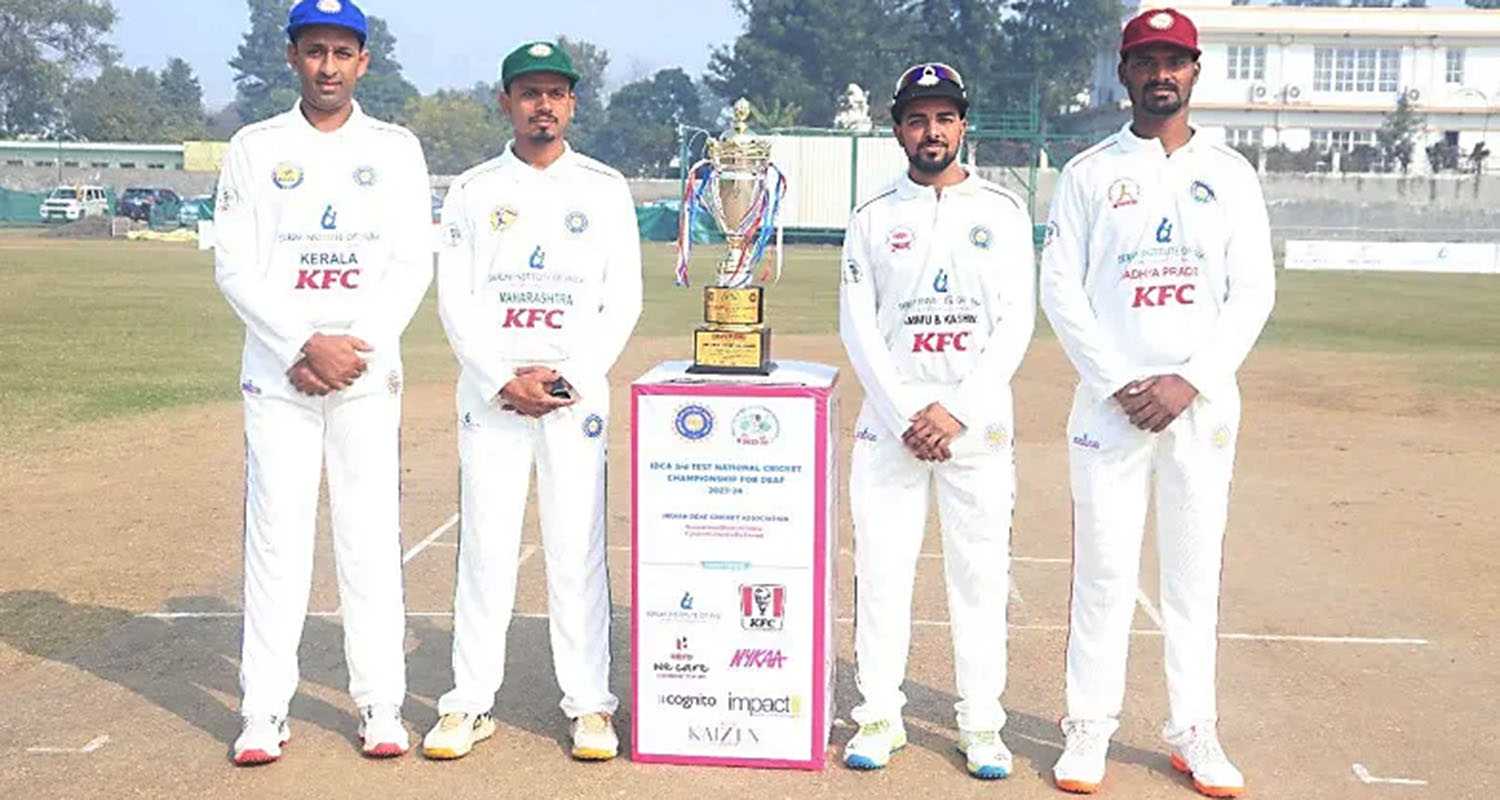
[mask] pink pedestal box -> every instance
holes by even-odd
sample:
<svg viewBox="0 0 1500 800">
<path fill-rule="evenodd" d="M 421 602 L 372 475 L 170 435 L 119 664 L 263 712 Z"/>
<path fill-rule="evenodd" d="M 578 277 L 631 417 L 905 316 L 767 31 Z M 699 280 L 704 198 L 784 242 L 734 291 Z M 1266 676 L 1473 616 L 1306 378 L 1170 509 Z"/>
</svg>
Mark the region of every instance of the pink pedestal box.
<svg viewBox="0 0 1500 800">
<path fill-rule="evenodd" d="M 768 377 L 688 375 L 688 360 L 659 364 L 631 386 L 632 526 L 632 753 L 639 762 L 822 770 L 831 728 L 835 655 L 833 613 L 837 483 L 837 369 L 821 364 L 783 361 Z"/>
</svg>

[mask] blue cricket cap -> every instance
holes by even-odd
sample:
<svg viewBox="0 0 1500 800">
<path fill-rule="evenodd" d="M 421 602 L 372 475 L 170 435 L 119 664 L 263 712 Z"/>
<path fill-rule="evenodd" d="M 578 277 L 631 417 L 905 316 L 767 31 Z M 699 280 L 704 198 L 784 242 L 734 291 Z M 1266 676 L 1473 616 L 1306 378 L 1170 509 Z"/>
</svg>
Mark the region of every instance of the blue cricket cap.
<svg viewBox="0 0 1500 800">
<path fill-rule="evenodd" d="M 290 11 L 286 31 L 289 38 L 295 40 L 297 33 L 303 28 L 315 25 L 330 25 L 344 28 L 355 33 L 362 46 L 367 40 L 367 23 L 365 15 L 351 0 L 300 0 Z"/>
</svg>

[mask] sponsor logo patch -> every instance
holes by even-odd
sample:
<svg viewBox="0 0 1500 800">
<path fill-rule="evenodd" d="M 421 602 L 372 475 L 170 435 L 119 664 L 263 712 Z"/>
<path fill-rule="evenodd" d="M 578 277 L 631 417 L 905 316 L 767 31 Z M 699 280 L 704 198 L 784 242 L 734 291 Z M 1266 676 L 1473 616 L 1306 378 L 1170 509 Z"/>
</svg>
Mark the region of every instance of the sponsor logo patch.
<svg viewBox="0 0 1500 800">
<path fill-rule="evenodd" d="M 530 308 L 519 308 L 511 307 L 505 309 L 505 316 L 501 327 L 505 329 L 532 329 L 543 328 L 560 330 L 564 327 L 563 320 L 566 313 L 564 309 Z"/>
<path fill-rule="evenodd" d="M 977 248 L 983 250 L 989 250 L 992 244 L 993 235 L 991 229 L 983 225 L 976 225 L 971 230 L 969 234 L 969 239 L 972 245 Z"/>
<path fill-rule="evenodd" d="M 1205 204 L 1216 201 L 1216 194 L 1210 185 L 1200 180 L 1195 180 L 1190 187 L 1190 195 L 1194 201 L 1201 204 Z"/>
<path fill-rule="evenodd" d="M 336 269 L 301 269 L 298 273 L 295 290 L 304 290 L 358 289 L 361 269 L 342 270 Z M 332 258 L 326 254 L 311 254 L 315 259 L 317 255 Z"/>
<path fill-rule="evenodd" d="M 782 669 L 788 659 L 780 649 L 768 648 L 740 648 L 735 651 L 729 663 L 729 669 Z"/>
<path fill-rule="evenodd" d="M 1169 218 L 1163 217 L 1155 233 L 1155 238 L 1158 243 L 1165 244 L 1170 243 L 1172 239 L 1173 225 Z"/>
<path fill-rule="evenodd" d="M 799 718 L 803 711 L 803 702 L 800 695 L 767 696 L 761 697 L 736 695 L 730 692 L 727 699 L 726 711 L 744 713 L 750 717 L 766 717 Z"/>
<path fill-rule="evenodd" d="M 241 387 L 240 387 L 245 394 L 256 396 L 262 395 L 262 389 L 255 384 L 252 380 L 247 379 L 241 383 Z"/>
<path fill-rule="evenodd" d="M 653 673 L 659 678 L 688 679 L 701 679 L 707 676 L 710 671 L 709 665 L 698 660 L 690 648 L 688 636 L 679 636 L 674 641 L 673 650 L 664 658 L 652 662 Z"/>
<path fill-rule="evenodd" d="M 518 211 L 508 206 L 501 206 L 494 209 L 489 216 L 489 220 L 492 231 L 498 233 L 507 229 L 513 225 L 517 219 L 519 215 Z"/>
<path fill-rule="evenodd" d="M 713 696 L 704 694 L 685 694 L 676 693 L 672 694 L 663 694 L 658 697 L 658 705 L 679 708 L 686 710 L 692 710 L 696 708 L 714 708 L 717 704 L 717 698 Z"/>
<path fill-rule="evenodd" d="M 743 629 L 763 631 L 771 630 L 778 631 L 784 627 L 786 609 L 786 589 L 784 585 L 774 584 L 746 584 L 739 586 L 741 623 Z"/>
<path fill-rule="evenodd" d="M 587 231 L 590 225 L 590 221 L 588 216 L 584 212 L 575 210 L 568 213 L 564 219 L 564 225 L 568 232 L 575 235 L 580 235 Z"/>
<path fill-rule="evenodd" d="M 1160 307 L 1172 304 L 1181 305 L 1191 305 L 1195 303 L 1194 296 L 1196 288 L 1195 284 L 1168 284 L 1162 285 L 1134 287 L 1134 295 L 1131 308 L 1150 307 Z"/>
<path fill-rule="evenodd" d="M 1162 12 L 1152 16 L 1148 20 L 1148 25 L 1152 28 L 1158 30 L 1168 30 L 1172 28 L 1175 23 L 1174 17 L 1170 13 Z"/>
<path fill-rule="evenodd" d="M 1127 178 L 1121 178 L 1113 182 L 1107 191 L 1107 197 L 1111 203 L 1111 207 L 1116 209 L 1126 206 L 1134 205 L 1139 203 L 1141 192 L 1139 184 L 1134 180 Z"/>
<path fill-rule="evenodd" d="M 949 350 L 963 352 L 968 350 L 967 343 L 970 333 L 966 331 L 957 333 L 949 332 L 922 332 L 914 334 L 913 353 L 928 352 L 928 353 L 945 352 Z"/>
<path fill-rule="evenodd" d="M 282 162 L 273 167 L 272 178 L 274 185 L 283 190 L 293 190 L 302 184 L 305 176 L 301 167 L 293 162 Z"/>
<path fill-rule="evenodd" d="M 1098 450 L 1101 448 L 1100 442 L 1091 438 L 1089 434 L 1085 433 L 1072 438 L 1072 444 L 1085 449 Z"/>
<path fill-rule="evenodd" d="M 1051 246 L 1060 232 L 1059 226 L 1056 221 L 1050 221 L 1045 225 L 1043 247 L 1044 250 Z"/>
<path fill-rule="evenodd" d="M 853 284 L 861 283 L 862 278 L 861 271 L 856 262 L 849 261 L 845 263 L 843 276 L 846 283 Z"/>
<path fill-rule="evenodd" d="M 949 280 L 945 270 L 940 269 L 934 278 L 932 286 L 935 293 L 947 294 L 949 290 Z"/>
<path fill-rule="evenodd" d="M 1228 426 L 1221 424 L 1214 432 L 1212 436 L 1212 443 L 1216 448 L 1221 449 L 1227 448 L 1232 441 L 1233 436 Z"/>
<path fill-rule="evenodd" d="M 903 226 L 896 228 L 889 232 L 887 239 L 887 244 L 891 252 L 904 251 L 909 251 L 914 243 L 914 233 L 908 228 Z"/>
<path fill-rule="evenodd" d="M 997 423 L 993 423 L 987 427 L 984 433 L 985 444 L 992 450 L 996 450 L 1006 447 L 1010 442 L 1010 434 L 1004 425 Z"/>
<path fill-rule="evenodd" d="M 750 727 L 725 723 L 727 724 L 699 725 L 688 726 L 688 742 L 704 745 L 725 748 L 736 748 L 746 744 L 760 744 L 761 738 L 758 731 Z"/>
<path fill-rule="evenodd" d="M 353 180 L 359 186 L 365 188 L 373 187 L 378 181 L 378 173 L 374 167 L 366 165 L 358 167 L 353 174 Z"/>
<path fill-rule="evenodd" d="M 855 438 L 860 441 L 864 441 L 873 443 L 879 441 L 878 436 L 868 427 L 862 428 L 856 433 Z"/>
</svg>

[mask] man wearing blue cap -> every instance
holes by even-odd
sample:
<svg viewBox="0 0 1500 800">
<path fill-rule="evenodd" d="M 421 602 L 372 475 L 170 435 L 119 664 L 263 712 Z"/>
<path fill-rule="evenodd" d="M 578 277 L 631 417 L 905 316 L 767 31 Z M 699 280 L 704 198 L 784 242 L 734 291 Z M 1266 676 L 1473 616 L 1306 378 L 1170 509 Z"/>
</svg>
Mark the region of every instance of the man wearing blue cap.
<svg viewBox="0 0 1500 800">
<path fill-rule="evenodd" d="M 606 564 L 605 473 L 609 387 L 606 375 L 625 346 L 641 311 L 641 257 L 633 201 L 620 173 L 571 149 L 564 139 L 574 111 L 577 75 L 566 52 L 552 42 L 531 42 L 515 50 L 502 63 L 500 104 L 513 123 L 515 137 L 498 157 L 467 171 L 453 183 L 443 209 L 444 241 L 439 260 L 439 309 L 461 369 L 457 395 L 461 473 L 461 532 L 456 593 L 453 653 L 454 688 L 439 700 L 440 721 L 423 740 L 424 755 L 441 759 L 459 758 L 496 730 L 490 712 L 505 672 L 505 635 L 513 610 L 522 524 L 533 465 L 537 472 L 539 514 L 546 560 L 550 640 L 563 713 L 572 720 L 572 756 L 586 761 L 614 758 L 619 744 L 610 719 L 619 702 L 609 689 L 610 598 Z"/>
<path fill-rule="evenodd" d="M 244 513 L 245 609 L 241 672 L 243 731 L 232 748 L 236 765 L 277 761 L 290 734 L 286 718 L 298 681 L 297 651 L 308 604 L 320 480 L 325 460 L 351 693 L 360 713 L 359 734 L 368 757 L 399 757 L 410 743 L 399 713 L 405 694 L 403 598 L 399 520 L 399 432 L 402 378 L 399 339 L 430 284 L 432 268 L 429 178 L 420 145 L 410 131 L 364 116 L 352 95 L 369 62 L 364 14 L 349 0 L 302 0 L 289 13 L 287 60 L 301 81 L 301 99 L 290 111 L 240 130 L 231 141 L 220 176 L 216 218 L 216 282 L 247 328 L 240 382 L 245 401 L 246 485 Z"/>
</svg>

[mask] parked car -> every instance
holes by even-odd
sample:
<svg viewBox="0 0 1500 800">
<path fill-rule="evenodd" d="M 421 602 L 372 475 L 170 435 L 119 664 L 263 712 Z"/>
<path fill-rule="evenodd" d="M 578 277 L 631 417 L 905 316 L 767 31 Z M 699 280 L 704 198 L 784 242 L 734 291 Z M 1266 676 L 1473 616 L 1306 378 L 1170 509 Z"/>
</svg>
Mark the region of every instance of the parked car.
<svg viewBox="0 0 1500 800">
<path fill-rule="evenodd" d="M 107 216 L 109 204 L 107 191 L 102 186 L 63 186 L 55 189 L 42 203 L 39 210 L 40 216 L 46 221 L 74 221 L 90 216 Z"/>
<path fill-rule="evenodd" d="M 164 188 L 132 187 L 127 188 L 119 203 L 118 214 L 134 220 L 149 221 L 153 207 L 159 205 L 169 208 L 172 214 L 177 214 L 176 206 L 180 203 L 180 198 L 173 190 Z"/>
<path fill-rule="evenodd" d="M 214 201 L 214 195 L 201 195 L 185 198 L 182 202 L 177 217 L 179 224 L 185 227 L 195 226 L 200 220 L 200 211 L 204 208 L 211 208 Z"/>
</svg>

